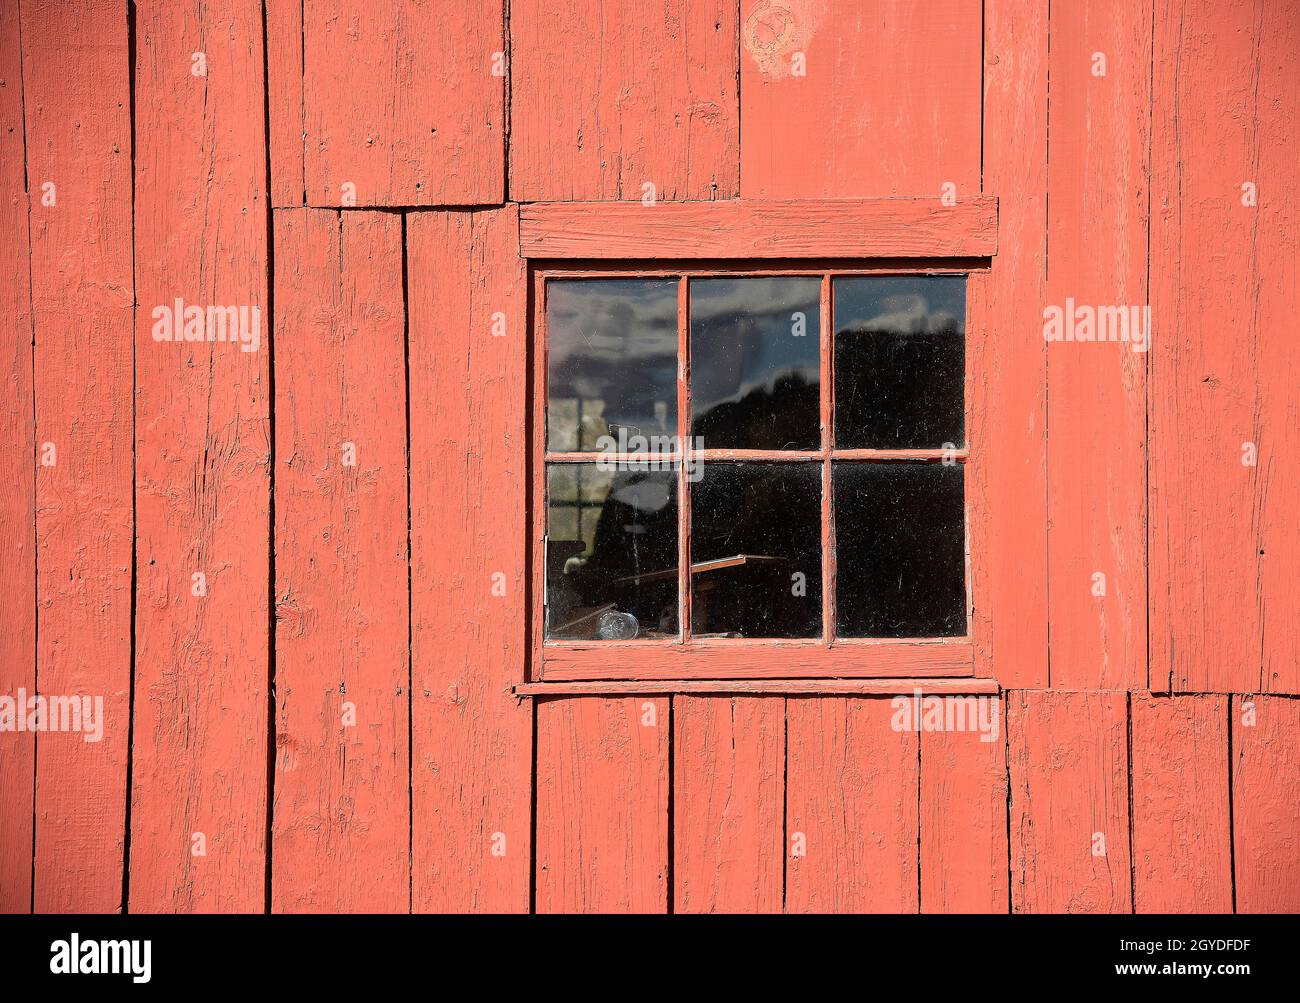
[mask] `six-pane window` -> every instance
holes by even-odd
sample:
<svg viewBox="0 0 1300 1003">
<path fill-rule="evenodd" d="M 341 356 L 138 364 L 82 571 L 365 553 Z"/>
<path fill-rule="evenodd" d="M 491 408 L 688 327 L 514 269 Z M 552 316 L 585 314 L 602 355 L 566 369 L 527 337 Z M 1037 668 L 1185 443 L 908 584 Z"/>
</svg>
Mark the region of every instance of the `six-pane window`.
<svg viewBox="0 0 1300 1003">
<path fill-rule="evenodd" d="M 967 635 L 965 460 L 965 275 L 826 274 L 549 277 L 544 284 L 545 431 L 545 638 L 550 641 L 782 638 L 827 643 L 858 638 L 949 638 Z"/>
</svg>

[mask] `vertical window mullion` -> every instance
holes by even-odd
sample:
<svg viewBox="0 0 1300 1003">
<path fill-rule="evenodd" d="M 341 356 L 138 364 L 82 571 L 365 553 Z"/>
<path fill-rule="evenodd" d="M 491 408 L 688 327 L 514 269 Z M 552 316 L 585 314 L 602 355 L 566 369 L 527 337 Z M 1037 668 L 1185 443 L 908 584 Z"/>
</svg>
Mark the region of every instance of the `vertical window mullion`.
<svg viewBox="0 0 1300 1003">
<path fill-rule="evenodd" d="M 830 456 L 833 443 L 834 391 L 833 354 L 834 343 L 831 276 L 827 273 L 822 276 L 820 307 L 820 398 L 822 437 L 822 481 L 821 504 L 822 533 L 822 637 L 824 642 L 829 643 L 834 639 L 835 606 L 834 586 L 835 578 L 835 556 L 832 493 L 832 473 Z"/>
<path fill-rule="evenodd" d="M 678 299 L 678 442 L 680 459 L 677 479 L 679 495 L 678 501 L 679 587 L 679 628 L 682 641 L 688 641 L 691 636 L 691 594 L 690 497 L 687 476 L 691 423 L 689 338 L 689 277 L 683 274 L 679 280 Z"/>
</svg>

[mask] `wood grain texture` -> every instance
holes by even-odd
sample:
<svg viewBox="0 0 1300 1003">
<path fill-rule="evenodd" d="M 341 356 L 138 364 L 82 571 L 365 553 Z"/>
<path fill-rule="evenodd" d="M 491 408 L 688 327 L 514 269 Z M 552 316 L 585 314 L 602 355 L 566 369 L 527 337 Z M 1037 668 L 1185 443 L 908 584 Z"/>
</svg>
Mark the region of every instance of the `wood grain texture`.
<svg viewBox="0 0 1300 1003">
<path fill-rule="evenodd" d="M 496 204 L 504 195 L 504 124 L 505 74 L 493 75 L 494 57 L 505 50 L 501 0 L 315 0 L 303 6 L 304 75 L 301 104 L 305 135 L 305 180 L 308 205 L 343 205 L 345 183 L 354 185 L 357 206 Z M 283 96 L 273 106 L 274 113 L 292 115 Z M 286 134 L 293 126 L 277 125 L 272 134 Z"/>
<path fill-rule="evenodd" d="M 1295 318 L 1300 312 L 1300 215 L 1294 194 L 1300 187 L 1300 137 L 1295 124 L 1300 118 L 1300 68 L 1294 55 L 1300 50 L 1300 17 L 1292 6 L 1275 0 L 1263 5 L 1259 34 L 1260 123 L 1257 143 L 1259 206 L 1255 238 L 1260 269 L 1258 289 L 1259 383 L 1257 407 L 1261 453 L 1256 510 L 1258 514 L 1258 603 L 1263 634 L 1261 687 L 1268 692 L 1300 694 L 1300 608 L 1295 601 L 1300 560 L 1300 468 L 1288 459 L 1300 454 L 1300 344 L 1295 336 Z"/>
<path fill-rule="evenodd" d="M 1298 299 L 1294 188 L 1296 181 L 1296 85 L 1294 12 L 1281 5 L 1161 0 L 1157 7 L 1154 56 L 1152 294 L 1156 330 L 1152 357 L 1150 594 L 1152 685 L 1180 690 L 1245 691 L 1300 688 L 1295 591 L 1297 475 L 1284 451 L 1297 443 L 1296 339 L 1288 335 Z M 1257 205 L 1244 205 L 1246 184 L 1255 185 Z M 1249 444 L 1259 452 L 1254 466 L 1247 463 Z"/>
<path fill-rule="evenodd" d="M 1007 724 L 1010 783 L 1012 912 L 1021 913 L 1104 913 L 1131 911 L 1131 887 L 1128 796 L 1127 696 L 1124 692 L 1015 691 L 1008 694 Z"/>
<path fill-rule="evenodd" d="M 643 680 L 702 678 L 791 678 L 839 676 L 904 677 L 964 676 L 971 674 L 972 652 L 971 643 L 959 640 L 922 640 L 863 644 L 849 643 L 826 646 L 816 644 L 769 641 L 756 644 L 696 641 L 689 645 L 581 643 L 544 646 L 542 678 L 546 681 L 591 680 L 625 677 Z"/>
<path fill-rule="evenodd" d="M 305 100 L 303 14 L 304 0 L 264 0 L 267 60 L 267 90 L 269 117 L 270 203 L 274 208 L 306 205 L 305 175 L 306 141 L 304 124 Z"/>
<path fill-rule="evenodd" d="M 525 590 L 525 389 L 527 376 L 526 286 L 517 248 L 517 212 L 511 206 L 497 211 L 412 214 L 407 223 L 409 331 L 413 720 L 413 903 L 416 911 L 525 911 L 529 897 L 532 707 L 512 696 L 511 687 L 525 678 L 527 594 Z M 504 321 L 504 335 L 492 335 L 497 319 Z"/>
<path fill-rule="evenodd" d="M 34 2 L 21 5 L 27 174 L 31 191 L 44 193 L 46 183 L 54 184 L 55 205 L 31 204 L 31 258 L 37 463 L 47 442 L 54 447 L 53 464 L 36 469 L 36 541 L 38 616 L 36 681 L 43 695 L 103 697 L 103 738 L 89 743 L 78 732 L 43 732 L 37 739 L 35 903 L 36 912 L 114 912 L 122 906 L 131 657 L 132 441 L 132 270 L 130 72 L 126 18 L 121 4 L 91 0 L 78 4 Z"/>
<path fill-rule="evenodd" d="M 35 444 L 33 437 L 34 393 L 32 307 L 30 275 L 29 203 L 26 185 L 19 15 L 17 3 L 0 3 L 0 272 L 9 278 L 0 289 L 0 378 L 4 379 L 0 402 L 0 581 L 5 582 L 4 630 L 0 632 L 0 696 L 15 697 L 20 689 L 31 695 L 36 692 Z M 31 909 L 32 851 L 35 736 L 34 732 L 0 734 L 0 913 L 25 913 Z"/>
<path fill-rule="evenodd" d="M 631 0 L 575 0 L 561 5 L 539 0 L 513 0 L 510 6 L 511 68 L 510 196 L 517 201 L 642 199 L 649 183 L 657 200 L 733 199 L 738 195 L 739 115 L 737 84 L 737 10 L 734 0 L 668 0 L 650 5 Z"/>
<path fill-rule="evenodd" d="M 1157 697 L 1137 692 L 1131 702 L 1132 828 L 1135 912 L 1143 913 L 1227 913 L 1233 910 L 1231 826 L 1228 753 L 1228 699 L 1220 696 Z"/>
<path fill-rule="evenodd" d="M 1146 683 L 1146 351 L 1144 342 L 1052 341 L 1047 345 L 1049 455 L 1048 468 L 1049 581 L 1052 685 L 1066 689 L 1144 687 Z M 1051 8 L 1050 74 L 1052 89 L 1049 167 L 1047 304 L 1072 314 L 1082 307 L 1095 312 L 1098 337 L 1105 309 L 1120 308 L 1126 321 L 1134 308 L 1141 318 L 1147 303 L 1148 154 L 1151 59 L 1151 0 L 1083 0 Z"/>
<path fill-rule="evenodd" d="M 275 212 L 276 308 L 276 693 L 277 701 L 272 910 L 291 912 L 406 912 L 410 898 L 409 637 L 406 434 L 405 414 L 405 321 L 401 216 L 387 213 L 343 213 L 327 210 L 288 210 Z"/>
<path fill-rule="evenodd" d="M 892 729 L 892 700 L 877 698 L 792 697 L 787 700 L 787 769 L 786 908 L 788 912 L 898 913 L 918 911 L 918 783 L 918 733 Z M 799 836 L 805 841 L 806 854 L 795 857 Z"/>
<path fill-rule="evenodd" d="M 1300 700 L 1275 696 L 1231 697 L 1233 824 L 1235 847 L 1236 911 L 1243 913 L 1300 913 Z"/>
<path fill-rule="evenodd" d="M 1047 19 L 1045 6 L 1035 0 L 987 0 L 985 18 L 984 190 L 999 193 L 999 252 L 986 279 L 970 282 L 971 337 L 981 339 L 968 355 L 989 360 L 983 381 L 971 386 L 971 446 L 977 459 L 971 469 L 972 505 L 984 514 L 971 556 L 976 639 L 975 673 L 995 676 L 1005 687 L 1048 685 L 1046 430 L 1046 347 L 1042 337 L 1042 308 L 1046 294 Z"/>
<path fill-rule="evenodd" d="M 136 685 L 132 804 L 130 910 L 140 912 L 255 912 L 265 906 L 267 734 L 270 407 L 266 176 L 260 5 L 249 0 L 208 0 L 192 10 L 161 1 L 137 5 L 136 227 L 138 308 L 136 314 Z M 256 341 L 180 341 L 179 319 L 171 320 L 177 340 L 158 341 L 159 310 L 173 315 L 178 300 L 188 309 L 245 308 L 247 326 L 239 336 L 256 334 Z M 206 56 L 207 76 L 192 74 L 194 52 Z"/>
<path fill-rule="evenodd" d="M 773 913 L 782 911 L 784 861 L 785 700 L 781 697 L 682 696 L 673 699 L 674 783 L 673 793 L 674 911 L 682 913 Z"/>
<path fill-rule="evenodd" d="M 977 731 L 925 731 L 921 732 L 920 783 L 920 910 L 929 913 L 1007 913 L 1009 905 L 1008 799 L 1004 704 L 999 696 L 984 698 L 998 703 L 997 729 L 989 742 Z"/>
<path fill-rule="evenodd" d="M 747 258 L 983 257 L 997 253 L 997 197 L 975 196 L 950 208 L 933 199 L 816 200 L 641 204 L 542 203 L 521 207 L 520 242 L 525 257 L 566 259 Z"/>
<path fill-rule="evenodd" d="M 943 184 L 951 182 L 962 199 L 980 190 L 981 66 L 981 3 L 977 0 L 938 0 L 923 4 L 894 0 L 864 4 L 851 0 L 741 0 L 741 190 L 744 197 L 793 198 L 928 195 L 939 198 Z"/>
<path fill-rule="evenodd" d="M 536 912 L 541 913 L 660 913 L 668 908 L 668 827 L 670 702 L 668 698 L 634 697 L 626 698 L 580 697 L 544 701 L 537 705 L 536 794 Z"/>
</svg>

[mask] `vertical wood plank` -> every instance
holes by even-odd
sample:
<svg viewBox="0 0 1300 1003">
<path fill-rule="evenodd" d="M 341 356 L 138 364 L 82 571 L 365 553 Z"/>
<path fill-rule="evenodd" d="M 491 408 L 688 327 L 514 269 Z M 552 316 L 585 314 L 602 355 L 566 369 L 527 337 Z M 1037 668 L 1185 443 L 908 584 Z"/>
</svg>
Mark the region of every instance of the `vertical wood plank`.
<svg viewBox="0 0 1300 1003">
<path fill-rule="evenodd" d="M 748 198 L 941 196 L 944 184 L 953 183 L 958 197 L 978 193 L 980 185 L 981 75 L 981 0 L 937 0 L 922 4 L 893 0 L 863 4 L 854 0 L 741 0 L 741 152 L 742 194 Z"/>
<path fill-rule="evenodd" d="M 985 379 L 972 387 L 972 464 L 970 489 L 982 518 L 982 538 L 997 545 L 972 547 L 977 675 L 994 676 L 1006 687 L 1048 685 L 1046 433 L 1046 354 L 1042 334 L 1042 308 L 1046 293 L 1046 174 L 1047 22 L 1045 6 L 1035 0 L 987 0 L 985 46 L 984 187 L 999 196 L 999 250 L 987 279 L 971 282 L 973 335 L 982 340 L 974 352 L 997 363 L 985 366 Z"/>
<path fill-rule="evenodd" d="M 1272 624 L 1262 617 L 1261 581 L 1276 587 L 1269 539 L 1265 527 L 1282 515 L 1294 531 L 1295 497 L 1285 500 L 1268 488 L 1268 477 L 1277 476 L 1277 487 L 1296 476 L 1282 471 L 1293 462 L 1276 453 L 1281 431 L 1261 405 L 1259 381 L 1283 380 L 1294 396 L 1294 377 L 1264 370 L 1260 289 L 1279 279 L 1294 294 L 1295 263 L 1276 253 L 1285 246 L 1261 233 L 1261 225 L 1275 227 L 1286 215 L 1278 206 L 1295 198 L 1282 179 L 1261 176 L 1261 148 L 1295 126 L 1280 105 L 1285 91 L 1261 92 L 1262 7 L 1271 5 L 1184 0 L 1158 0 L 1155 18 L 1153 124 L 1152 302 L 1154 322 L 1150 430 L 1150 592 L 1152 688 L 1251 692 L 1260 687 L 1264 651 L 1270 648 Z M 1267 201 L 1264 205 L 1243 206 L 1243 184 L 1250 182 Z M 1273 617 L 1281 627 L 1295 627 L 1294 612 Z M 1260 450 L 1256 465 L 1247 465 L 1249 444 Z M 1294 650 L 1294 636 L 1277 650 Z M 1273 552 L 1286 562 L 1286 547 Z M 1292 561 L 1283 574 L 1295 575 Z"/>
<path fill-rule="evenodd" d="M 1135 911 L 1141 913 L 1232 912 L 1232 859 L 1228 756 L 1228 698 L 1211 695 L 1161 698 L 1145 694 L 1132 695 L 1132 826 Z"/>
<path fill-rule="evenodd" d="M 1140 341 L 1102 342 L 1104 318 L 1136 319 L 1145 328 L 1147 253 L 1151 47 L 1151 0 L 1085 0 L 1051 8 L 1049 197 L 1047 306 L 1063 312 L 1062 328 L 1073 330 L 1076 311 L 1091 311 L 1093 341 L 1052 341 L 1048 345 L 1049 504 L 1049 578 L 1052 684 L 1065 689 L 1146 687 L 1146 333 Z"/>
<path fill-rule="evenodd" d="M 276 489 L 276 635 L 277 755 L 273 836 L 272 909 L 289 912 L 405 912 L 409 908 L 410 880 L 407 502 L 402 218 L 388 213 L 287 210 L 276 212 L 276 454 L 280 459 Z"/>
<path fill-rule="evenodd" d="M 537 706 L 536 912 L 543 913 L 656 913 L 666 911 L 668 894 L 669 698 L 640 697 L 613 698 L 583 697 L 540 701 Z"/>
<path fill-rule="evenodd" d="M 1236 909 L 1242 913 L 1300 913 L 1300 700 L 1277 696 L 1232 697 L 1232 774 Z"/>
<path fill-rule="evenodd" d="M 1128 797 L 1127 695 L 1123 692 L 1014 691 L 1008 694 L 1008 747 L 1011 789 L 1011 853 L 1012 909 L 1018 913 L 1102 913 L 1131 911 L 1131 888 Z"/>
<path fill-rule="evenodd" d="M 768 913 L 781 912 L 784 874 L 785 700 L 780 697 L 677 697 L 673 700 L 674 781 L 674 911 L 682 913 Z"/>
<path fill-rule="evenodd" d="M 790 912 L 897 913 L 918 911 L 918 795 L 918 733 L 893 730 L 893 710 L 889 699 L 792 697 L 787 700 L 787 755 L 786 910 Z"/>
<path fill-rule="evenodd" d="M 653 185 L 656 200 L 706 200 L 735 198 L 739 191 L 739 109 L 737 89 L 737 13 L 735 0 L 672 0 L 650 5 L 631 0 L 575 0 L 561 5 L 540 0 L 513 0 L 510 9 L 511 65 L 510 197 L 519 201 L 644 199 L 646 183 Z"/>
<path fill-rule="evenodd" d="M 264 0 L 267 59 L 267 89 L 269 120 L 269 152 L 271 179 L 270 201 L 273 208 L 303 205 L 306 201 L 304 173 L 307 140 L 304 134 L 304 73 L 303 0 Z"/>
<path fill-rule="evenodd" d="M 37 912 L 113 912 L 122 904 L 131 659 L 132 437 L 132 273 L 130 71 L 125 8 L 107 0 L 89 0 L 80 4 L 33 2 L 21 5 L 27 174 L 32 192 L 54 191 L 55 204 L 31 203 L 31 268 L 35 342 L 36 448 L 53 462 L 36 471 L 38 637 L 36 679 L 42 695 L 103 697 L 103 739 L 90 743 L 78 732 L 42 732 L 37 740 L 35 906 Z"/>
<path fill-rule="evenodd" d="M 532 708 L 512 695 L 511 686 L 523 680 L 528 639 L 525 564 L 526 433 L 525 390 L 528 369 L 526 280 L 518 252 L 517 208 L 488 211 L 413 214 L 407 221 L 409 330 L 413 719 L 413 903 L 416 911 L 525 911 L 529 897 Z"/>
<path fill-rule="evenodd" d="M 505 81 L 503 4 L 497 0 L 322 0 L 303 6 L 304 77 L 301 104 L 306 137 L 305 176 L 308 205 L 348 205 L 348 184 L 354 186 L 355 206 L 496 204 L 504 195 L 504 119 Z"/>
<path fill-rule="evenodd" d="M 1300 70 L 1295 55 L 1300 49 L 1300 18 L 1292 5 L 1275 0 L 1264 4 L 1259 35 L 1259 137 L 1257 143 L 1258 223 L 1254 231 L 1261 269 L 1258 296 L 1259 363 L 1256 372 L 1259 383 L 1258 417 L 1260 454 L 1257 506 L 1259 525 L 1258 605 L 1262 632 L 1262 689 L 1272 692 L 1300 694 L 1300 607 L 1296 602 L 1297 568 L 1300 564 L 1300 468 L 1293 460 L 1300 452 L 1300 343 L 1295 335 L 1295 318 L 1300 312 L 1300 215 L 1295 194 L 1300 188 Z"/>
<path fill-rule="evenodd" d="M 136 264 L 139 304 L 136 317 L 136 672 L 130 902 L 131 911 L 261 911 L 265 904 L 269 619 L 269 378 L 266 172 L 260 5 L 252 0 L 207 0 L 192 9 L 150 0 L 136 7 Z M 239 335 L 237 341 L 180 340 L 190 311 L 202 312 L 189 336 Z M 207 75 L 194 75 L 194 53 L 203 53 Z"/>
<path fill-rule="evenodd" d="M 986 701 L 997 707 L 997 728 L 989 742 L 977 731 L 925 731 L 921 733 L 920 910 L 929 913 L 1005 913 L 1008 909 L 1009 858 L 1007 829 L 1008 793 L 1004 710 L 1001 696 L 964 699 Z"/>
<path fill-rule="evenodd" d="M 5 721 L 5 728 L 16 727 L 18 693 L 36 693 L 35 445 L 33 440 L 34 384 L 28 193 L 26 189 L 19 13 L 17 3 L 0 3 L 0 273 L 8 277 L 0 292 L 0 372 L 4 380 L 0 403 L 0 581 L 5 583 L 5 628 L 0 633 L 0 696 L 15 700 L 14 721 Z M 31 907 L 33 800 L 35 733 L 7 731 L 0 739 L 0 914 L 28 912 Z"/>
</svg>

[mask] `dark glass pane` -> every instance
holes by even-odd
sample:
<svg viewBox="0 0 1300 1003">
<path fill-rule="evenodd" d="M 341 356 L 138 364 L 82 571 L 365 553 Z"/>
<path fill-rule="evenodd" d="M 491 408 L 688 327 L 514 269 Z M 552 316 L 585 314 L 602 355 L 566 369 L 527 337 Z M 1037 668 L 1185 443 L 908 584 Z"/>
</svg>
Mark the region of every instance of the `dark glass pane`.
<svg viewBox="0 0 1300 1003">
<path fill-rule="evenodd" d="M 678 633 L 678 593 L 677 472 L 672 469 L 640 471 L 602 469 L 596 463 L 550 464 L 547 468 L 547 637 L 555 639 L 615 639 L 676 637 Z"/>
<path fill-rule="evenodd" d="M 690 283 L 692 434 L 703 439 L 699 447 L 725 449 L 814 449 L 820 447 L 820 278 L 751 277 L 695 280 Z"/>
<path fill-rule="evenodd" d="M 964 358 L 965 276 L 923 276 L 919 277 L 863 277 L 834 279 L 835 369 L 835 439 L 837 448 L 942 448 L 945 443 L 964 446 Z"/>
<path fill-rule="evenodd" d="M 718 635 L 749 637 L 813 637 L 821 635 L 821 465 L 816 463 L 707 463 L 702 466 L 702 479 L 692 486 L 692 631 L 695 636 Z"/>
<path fill-rule="evenodd" d="M 848 637 L 928 637 L 965 635 L 967 626 L 965 579 L 964 476 L 961 465 L 841 462 L 833 464 L 836 546 L 836 595 L 837 635 Z"/>
<path fill-rule="evenodd" d="M 677 436 L 677 279 L 595 279 L 591 280 L 552 280 L 547 283 L 548 366 L 547 446 L 552 452 L 610 451 L 600 438 L 608 435 L 626 441 L 635 436 Z M 645 452 L 634 443 L 619 451 Z"/>
</svg>

